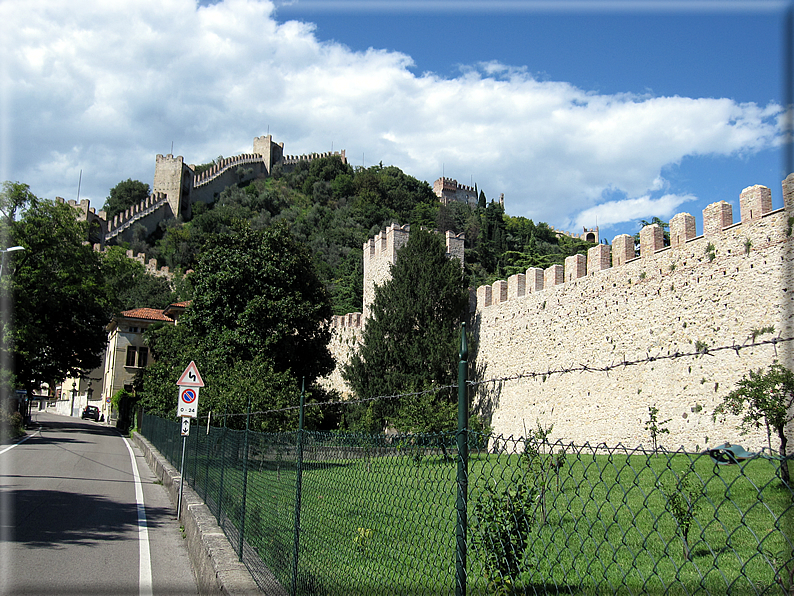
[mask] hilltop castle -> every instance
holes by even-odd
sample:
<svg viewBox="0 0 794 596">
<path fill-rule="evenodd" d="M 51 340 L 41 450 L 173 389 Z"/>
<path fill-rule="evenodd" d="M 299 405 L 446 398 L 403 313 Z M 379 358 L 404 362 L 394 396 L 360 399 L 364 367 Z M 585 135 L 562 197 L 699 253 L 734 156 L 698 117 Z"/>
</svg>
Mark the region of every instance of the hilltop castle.
<svg viewBox="0 0 794 596">
<path fill-rule="evenodd" d="M 345 151 L 307 154 L 298 156 L 284 155 L 284 144 L 274 142 L 271 135 L 253 138 L 253 153 L 238 155 L 221 160 L 206 171 L 196 174 L 196 165 L 186 164 L 182 156 L 157 154 L 152 194 L 145 200 L 108 220 L 106 212 L 91 208 L 88 200 L 77 201 L 69 200 L 68 204 L 78 209 L 78 219 L 89 222 L 89 242 L 103 246 L 112 239 L 131 240 L 133 226 L 143 226 L 148 234 L 154 232 L 161 221 L 178 217 L 183 214 L 189 217 L 192 204 L 197 202 L 212 203 L 227 186 L 270 175 L 277 165 L 287 172 L 295 168 L 299 163 L 336 155 L 346 164 Z"/>
<path fill-rule="evenodd" d="M 650 445 L 646 426 L 649 406 L 657 407 L 670 432 L 662 441 L 667 448 L 698 449 L 728 440 L 758 451 L 768 444 L 763 428 L 745 437 L 740 433 L 738 416 L 712 420 L 714 408 L 743 375 L 777 361 L 794 368 L 794 177 L 792 173 L 782 182 L 784 207 L 773 211 L 770 188 L 758 185 L 746 188 L 739 196 L 740 220 L 734 224 L 732 204 L 722 200 L 704 208 L 702 234 L 697 234 L 695 217 L 683 212 L 670 220 L 671 246 L 664 247 L 664 230 L 656 223 L 641 230 L 639 256 L 630 235 L 616 236 L 611 245 L 601 244 L 547 269 L 535 268 L 471 291 L 472 370 L 476 386 L 473 409 L 490 421 L 495 434 L 521 436 L 538 422 L 554 425 L 551 439 L 594 444 Z M 386 271 L 409 234 L 407 227 L 393 226 L 365 245 L 365 294 L 363 312 L 334 318 L 331 349 L 339 362 L 345 362 L 359 345 L 373 291 L 366 288 L 386 281 L 388 274 L 366 274 L 368 270 Z M 348 391 L 337 369 L 326 382 L 344 394 Z M 448 237 L 448 247 L 458 241 Z"/>
</svg>

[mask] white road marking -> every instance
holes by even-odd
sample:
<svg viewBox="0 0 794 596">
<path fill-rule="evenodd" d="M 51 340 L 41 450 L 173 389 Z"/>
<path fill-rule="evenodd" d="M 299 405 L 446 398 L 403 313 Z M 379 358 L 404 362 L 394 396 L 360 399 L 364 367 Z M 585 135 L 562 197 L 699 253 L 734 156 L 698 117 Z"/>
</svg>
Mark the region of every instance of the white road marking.
<svg viewBox="0 0 794 596">
<path fill-rule="evenodd" d="M 16 443 L 8 446 L 0 451 L 0 455 L 10 450 L 24 442 L 29 439 L 40 431 L 36 431 L 38 432 L 30 435 L 28 435 L 24 438 Z"/>
<path fill-rule="evenodd" d="M 124 441 L 131 458 L 133 472 L 135 484 L 135 490 L 137 506 L 139 535 L 139 594 L 142 596 L 149 596 L 153 595 L 150 549 L 146 516 L 142 486 L 134 452 L 129 441 L 125 436 Z"/>
</svg>

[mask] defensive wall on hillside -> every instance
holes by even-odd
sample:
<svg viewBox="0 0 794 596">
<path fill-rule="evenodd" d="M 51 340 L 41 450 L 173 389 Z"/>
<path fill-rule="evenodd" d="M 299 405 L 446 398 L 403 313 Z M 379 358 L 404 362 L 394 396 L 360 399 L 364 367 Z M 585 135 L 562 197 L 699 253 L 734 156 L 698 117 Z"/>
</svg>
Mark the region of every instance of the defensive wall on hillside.
<svg viewBox="0 0 794 596">
<path fill-rule="evenodd" d="M 129 222 L 132 218 L 122 219 L 124 214 L 114 217 L 111 223 L 116 228 L 111 228 L 112 236 L 108 236 L 106 213 L 90 207 L 90 202 L 84 199 L 78 203 L 73 200 L 66 201 L 60 197 L 56 197 L 56 202 L 65 203 L 78 210 L 77 221 L 87 221 L 89 225 L 89 236 L 88 243 L 92 245 L 94 251 L 101 252 L 107 252 L 107 246 L 99 241 L 100 237 L 107 239 L 118 234 L 121 226 L 118 222 L 123 221 Z M 159 267 L 156 258 L 147 259 L 144 253 L 133 254 L 133 250 L 126 250 L 127 257 L 139 261 L 150 274 L 172 280 L 173 275 L 168 266 Z M 144 201 L 126 212 L 140 214 L 142 218 L 150 216 L 167 203 L 164 196 L 153 194 Z"/>
<path fill-rule="evenodd" d="M 702 231 L 698 236 L 695 217 L 683 212 L 670 220 L 671 247 L 664 247 L 663 229 L 655 224 L 642 229 L 638 257 L 632 236 L 618 235 L 611 245 L 600 245 L 545 270 L 535 268 L 476 290 L 471 309 L 471 378 L 476 382 L 472 409 L 488 418 L 496 434 L 522 436 L 539 423 L 553 426 L 551 439 L 583 443 L 650 447 L 651 437 L 645 426 L 650 406 L 655 406 L 670 432 L 659 436 L 660 443 L 669 448 L 701 449 L 728 441 L 756 450 L 768 445 L 765 429 L 742 437 L 735 416 L 712 421 L 713 409 L 747 371 L 766 367 L 776 359 L 791 368 L 794 331 L 794 233 L 794 173 L 783 182 L 784 207 L 773 212 L 770 189 L 752 185 L 740 193 L 740 221 L 734 224 L 731 204 L 721 200 L 703 210 Z M 338 359 L 347 359 L 359 340 L 366 318 L 357 313 L 334 318 L 332 347 Z M 345 394 L 344 385 L 333 385 Z"/>
<path fill-rule="evenodd" d="M 131 241 L 134 228 L 142 226 L 148 234 L 154 233 L 161 221 L 175 218 L 181 215 L 190 216 L 191 206 L 197 202 L 212 203 L 227 186 L 269 176 L 276 165 L 288 172 L 302 162 L 309 163 L 315 159 L 337 155 L 346 163 L 345 151 L 309 154 L 297 156 L 283 156 L 284 143 L 275 143 L 270 135 L 253 138 L 253 152 L 225 158 L 201 173 L 196 173 L 196 166 L 185 162 L 182 156 L 157 154 L 152 194 L 140 203 L 113 217 L 112 221 L 108 221 L 106 212 L 92 209 L 88 200 L 77 202 L 69 200 L 69 204 L 78 210 L 78 219 L 89 221 L 90 230 L 89 242 L 103 245 L 114 240 Z"/>
</svg>

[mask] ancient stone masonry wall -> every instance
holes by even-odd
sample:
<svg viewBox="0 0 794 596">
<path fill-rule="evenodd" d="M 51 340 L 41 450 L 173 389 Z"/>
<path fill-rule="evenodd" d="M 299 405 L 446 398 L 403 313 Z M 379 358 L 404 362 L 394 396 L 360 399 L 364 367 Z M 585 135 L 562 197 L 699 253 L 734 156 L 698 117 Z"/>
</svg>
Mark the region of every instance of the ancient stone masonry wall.
<svg viewBox="0 0 794 596">
<path fill-rule="evenodd" d="M 794 329 L 794 258 L 792 228 L 794 217 L 794 178 L 793 174 L 783 182 L 784 208 L 771 213 L 770 190 L 757 186 L 744 189 L 739 200 L 743 221 L 733 224 L 731 205 L 724 201 L 710 205 L 703 211 L 704 235 L 696 236 L 694 216 L 680 213 L 670 221 L 671 247 L 663 247 L 663 229 L 648 225 L 640 234 L 640 257 L 635 257 L 632 237 L 617 236 L 610 247 L 602 244 L 589 250 L 588 256 L 568 257 L 564 266 L 536 269 L 478 289 L 472 343 L 477 346 L 473 368 L 476 380 L 504 379 L 478 385 L 474 408 L 490 418 L 495 434 L 520 436 L 539 422 L 553 425 L 552 438 L 577 443 L 651 445 L 651 436 L 645 428 L 649 406 L 656 406 L 671 433 L 659 436 L 664 447 L 694 449 L 729 441 L 756 450 L 767 446 L 765 429 L 742 437 L 735 416 L 713 422 L 711 414 L 721 400 L 749 370 L 767 367 L 774 360 L 792 366 Z"/>
<path fill-rule="evenodd" d="M 345 149 L 340 152 L 335 152 L 315 153 L 304 155 L 287 155 L 282 157 L 276 164 L 279 165 L 287 172 L 292 171 L 299 163 L 303 162 L 310 163 L 315 160 L 335 156 L 340 157 L 342 163 L 347 164 Z"/>
<path fill-rule="evenodd" d="M 164 277 L 170 281 L 174 279 L 174 273 L 170 271 L 169 267 L 167 266 L 158 267 L 157 259 L 153 258 L 147 259 L 145 253 L 140 253 L 134 254 L 132 250 L 127 250 L 126 255 L 128 258 L 136 260 L 143 265 L 148 273 L 157 277 Z M 108 251 L 108 247 L 103 247 L 98 244 L 93 244 L 93 251 L 106 253 Z"/>
<path fill-rule="evenodd" d="M 342 377 L 342 364 L 349 362 L 359 345 L 362 337 L 362 326 L 361 313 L 352 313 L 347 315 L 333 317 L 332 326 L 332 337 L 329 343 L 329 349 L 334 360 L 337 364 L 331 374 L 320 380 L 320 384 L 327 389 L 339 392 L 340 396 L 345 398 L 350 396 L 350 389 Z"/>
<path fill-rule="evenodd" d="M 474 187 L 459 184 L 455 179 L 442 177 L 433 182 L 433 191 L 443 205 L 447 205 L 451 202 L 460 202 L 468 205 L 472 207 L 476 207 L 478 203 L 478 195 Z"/>
<path fill-rule="evenodd" d="M 101 211 L 97 212 L 95 208 L 90 207 L 90 200 L 84 199 L 78 203 L 74 200 L 65 201 L 62 197 L 56 197 L 56 202 L 61 203 L 65 203 L 77 210 L 77 221 L 87 221 L 89 225 L 89 241 L 103 241 L 104 237 L 107 232 L 106 211 Z"/>
<path fill-rule="evenodd" d="M 157 154 L 152 194 L 139 204 L 115 216 L 112 221 L 108 221 L 106 212 L 92 209 L 88 200 L 67 202 L 78 211 L 77 218 L 91 222 L 90 242 L 103 244 L 115 238 L 120 238 L 125 241 L 131 241 L 133 227 L 137 224 L 143 225 L 149 234 L 155 231 L 161 221 L 184 214 L 189 216 L 192 204 L 198 201 L 211 203 L 222 190 L 231 185 L 270 174 L 274 165 L 281 163 L 292 167 L 302 161 L 310 162 L 316 158 L 339 155 L 346 164 L 345 151 L 333 153 L 316 153 L 300 156 L 283 156 L 284 143 L 274 143 L 271 135 L 253 138 L 253 153 L 228 157 L 201 174 L 195 175 L 195 166 L 186 164 L 182 156 Z"/>
<path fill-rule="evenodd" d="M 172 217 L 176 217 L 182 212 L 183 202 L 187 201 L 192 188 L 193 176 L 193 170 L 186 165 L 182 156 L 175 157 L 171 154 L 166 155 L 158 154 L 156 158 L 155 174 L 152 188 L 154 193 L 165 194 L 171 207 Z"/>
<path fill-rule="evenodd" d="M 391 277 L 391 265 L 395 262 L 397 251 L 407 243 L 410 232 L 410 225 L 401 226 L 397 224 L 392 224 L 385 230 L 380 232 L 376 237 L 369 240 L 363 245 L 364 260 L 363 267 L 364 286 L 363 291 L 363 319 L 365 320 L 369 317 L 370 309 L 375 297 L 375 286 L 381 285 Z"/>
<path fill-rule="evenodd" d="M 410 225 L 391 224 L 386 230 L 382 231 L 375 237 L 363 244 L 364 261 L 363 266 L 364 272 L 363 305 L 362 326 L 369 316 L 371 306 L 375 297 L 375 287 L 383 284 L 391 278 L 391 267 L 395 262 L 398 251 L 407 243 L 410 232 Z M 445 235 L 448 257 L 457 259 L 463 266 L 465 236 L 461 233 L 457 235 L 447 231 Z"/>
<path fill-rule="evenodd" d="M 157 192 L 152 194 L 143 201 L 114 216 L 113 220 L 107 224 L 107 231 L 104 237 L 104 243 L 119 236 L 123 240 L 128 241 L 132 239 L 132 230 L 135 224 L 143 225 L 149 235 L 155 231 L 160 221 L 173 216 L 167 195 Z"/>
<path fill-rule="evenodd" d="M 200 174 L 194 175 L 193 182 L 193 188 L 196 189 L 211 183 L 227 170 L 234 169 L 238 167 L 253 164 L 258 165 L 262 164 L 262 156 L 257 154 L 243 154 L 226 158 Z M 196 167 L 192 165 L 191 169 Z"/>
<path fill-rule="evenodd" d="M 383 284 L 391 278 L 391 267 L 396 260 L 397 252 L 407 243 L 410 232 L 410 225 L 393 224 L 363 245 L 364 257 L 364 284 L 363 313 L 358 312 L 333 317 L 331 322 L 332 338 L 329 346 L 337 364 L 333 373 L 321 382 L 326 388 L 338 391 L 342 396 L 350 395 L 350 389 L 342 378 L 340 372 L 343 365 L 348 362 L 361 340 L 366 320 L 369 315 L 375 294 L 375 287 Z M 456 259 L 463 265 L 465 236 L 447 231 L 445 237 L 448 257 Z"/>
</svg>

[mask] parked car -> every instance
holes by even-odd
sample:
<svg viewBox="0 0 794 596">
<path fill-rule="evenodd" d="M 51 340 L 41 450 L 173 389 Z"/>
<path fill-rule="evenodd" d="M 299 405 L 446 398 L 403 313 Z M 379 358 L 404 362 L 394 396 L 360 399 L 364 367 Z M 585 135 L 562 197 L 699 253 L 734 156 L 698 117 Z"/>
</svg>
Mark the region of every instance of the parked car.
<svg viewBox="0 0 794 596">
<path fill-rule="evenodd" d="M 81 418 L 84 419 L 91 419 L 95 421 L 99 421 L 100 413 L 98 407 L 88 405 L 90 406 L 86 406 L 82 413 Z"/>
</svg>

